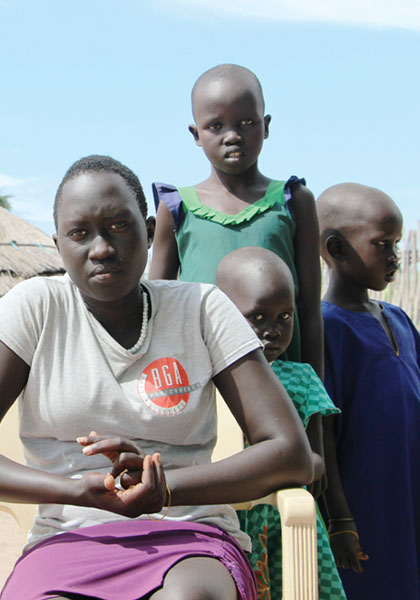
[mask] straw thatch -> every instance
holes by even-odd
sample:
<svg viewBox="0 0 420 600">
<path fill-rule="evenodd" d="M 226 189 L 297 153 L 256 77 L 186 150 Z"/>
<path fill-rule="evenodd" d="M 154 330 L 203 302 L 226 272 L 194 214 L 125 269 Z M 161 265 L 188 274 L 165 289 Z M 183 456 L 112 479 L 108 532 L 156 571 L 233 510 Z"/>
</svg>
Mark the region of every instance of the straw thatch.
<svg viewBox="0 0 420 600">
<path fill-rule="evenodd" d="M 64 273 L 64 270 L 60 255 L 56 249 L 52 238 L 45 233 L 4 209 L 0 207 L 0 296 L 4 295 L 10 288 L 20 281 L 38 275 L 54 275 Z"/>
</svg>

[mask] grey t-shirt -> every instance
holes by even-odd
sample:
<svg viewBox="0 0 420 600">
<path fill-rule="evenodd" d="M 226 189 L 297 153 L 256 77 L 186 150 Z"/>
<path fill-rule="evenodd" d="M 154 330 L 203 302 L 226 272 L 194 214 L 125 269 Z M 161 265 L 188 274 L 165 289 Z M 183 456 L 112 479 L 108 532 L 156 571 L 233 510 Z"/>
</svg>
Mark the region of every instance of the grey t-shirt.
<svg viewBox="0 0 420 600">
<path fill-rule="evenodd" d="M 94 430 L 103 435 L 119 435 L 133 440 L 147 453 L 160 452 L 165 470 L 210 462 L 216 438 L 216 410 L 212 377 L 249 352 L 259 347 L 260 343 L 245 320 L 226 296 L 213 285 L 165 281 L 142 282 L 150 294 L 152 310 L 145 341 L 138 354 L 133 355 L 117 343 L 87 309 L 78 289 L 67 275 L 48 278 L 37 277 L 19 284 L 0 300 L 0 339 L 31 367 L 28 382 L 19 399 L 20 433 L 28 466 L 76 479 L 89 471 L 108 472 L 110 463 L 104 456 L 85 457 L 75 439 Z M 54 534 L 100 523 L 124 519 L 118 515 L 97 509 L 67 505 L 45 504 L 39 506 L 39 514 L 30 533 L 28 546 Z M 239 529 L 235 511 L 226 505 L 172 507 L 167 518 L 193 520 L 215 524 L 232 534 L 246 550 L 250 547 L 249 539 Z"/>
</svg>

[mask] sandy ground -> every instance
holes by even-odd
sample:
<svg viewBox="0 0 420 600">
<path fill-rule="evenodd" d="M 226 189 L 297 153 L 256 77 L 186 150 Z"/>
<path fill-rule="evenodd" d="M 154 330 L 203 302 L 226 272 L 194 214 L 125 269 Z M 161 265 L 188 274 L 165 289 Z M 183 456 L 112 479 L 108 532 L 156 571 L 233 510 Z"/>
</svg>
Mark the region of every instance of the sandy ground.
<svg viewBox="0 0 420 600">
<path fill-rule="evenodd" d="M 0 591 L 10 573 L 17 558 L 20 556 L 21 550 L 25 542 L 25 537 L 19 526 L 13 517 L 4 512 L 0 512 Z"/>
</svg>

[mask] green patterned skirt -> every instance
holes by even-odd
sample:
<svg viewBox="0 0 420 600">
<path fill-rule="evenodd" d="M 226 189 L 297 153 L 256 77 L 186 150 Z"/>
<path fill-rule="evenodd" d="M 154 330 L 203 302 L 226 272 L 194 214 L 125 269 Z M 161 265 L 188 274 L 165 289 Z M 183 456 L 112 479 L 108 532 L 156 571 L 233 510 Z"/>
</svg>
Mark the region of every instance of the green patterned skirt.
<svg viewBox="0 0 420 600">
<path fill-rule="evenodd" d="M 248 556 L 257 580 L 258 600 L 282 600 L 282 564 L 281 527 L 278 509 L 270 504 L 260 504 L 249 510 L 241 510 L 237 512 L 240 521 L 241 529 L 251 537 L 253 548 L 252 553 Z M 318 582 L 319 592 L 319 600 L 347 600 L 329 542 L 328 534 L 321 516 L 317 507 Z"/>
</svg>

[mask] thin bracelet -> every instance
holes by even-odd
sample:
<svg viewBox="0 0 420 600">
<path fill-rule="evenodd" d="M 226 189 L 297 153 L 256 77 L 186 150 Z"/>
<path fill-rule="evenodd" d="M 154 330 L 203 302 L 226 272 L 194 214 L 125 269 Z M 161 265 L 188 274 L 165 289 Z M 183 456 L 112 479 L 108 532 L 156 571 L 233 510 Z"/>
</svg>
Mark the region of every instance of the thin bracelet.
<svg viewBox="0 0 420 600">
<path fill-rule="evenodd" d="M 352 517 L 345 517 L 333 518 L 329 518 L 328 521 L 330 523 L 351 522 L 355 520 L 354 517 L 350 516 Z"/>
<path fill-rule="evenodd" d="M 158 519 L 155 518 L 148 514 L 148 518 L 153 521 L 160 521 L 164 519 L 168 514 L 171 507 L 171 505 L 172 497 L 170 488 L 168 483 L 166 480 L 166 488 L 168 496 L 167 508 L 166 509 L 165 513 Z"/>
<path fill-rule="evenodd" d="M 330 538 L 338 535 L 349 533 L 355 536 L 357 539 L 358 540 L 360 539 L 358 533 L 354 531 L 350 530 L 344 530 L 342 531 L 334 532 L 330 534 L 329 535 Z"/>
</svg>

